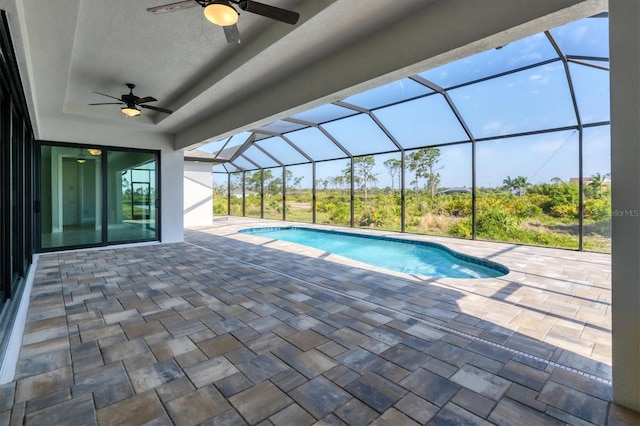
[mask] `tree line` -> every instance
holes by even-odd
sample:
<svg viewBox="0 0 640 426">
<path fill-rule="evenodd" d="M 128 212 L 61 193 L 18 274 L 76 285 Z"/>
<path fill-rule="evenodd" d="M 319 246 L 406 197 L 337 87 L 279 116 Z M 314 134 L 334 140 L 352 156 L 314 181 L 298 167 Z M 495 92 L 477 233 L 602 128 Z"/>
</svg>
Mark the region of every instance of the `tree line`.
<svg viewBox="0 0 640 426">
<path fill-rule="evenodd" d="M 353 158 L 353 167 L 350 160 L 338 175 L 316 179 L 316 188 L 323 191 L 334 190 L 346 193 L 350 191 L 353 169 L 353 181 L 354 189 L 363 193 L 364 201 L 368 201 L 370 190 L 377 188 L 379 172 L 373 172 L 376 164 L 374 155 Z M 417 195 L 423 189 L 431 201 L 439 194 L 441 181 L 439 171 L 445 167 L 439 163 L 441 152 L 439 148 L 423 148 L 412 152 L 405 157 L 406 168 L 412 175 L 412 180 L 408 183 Z M 258 171 L 246 172 L 245 177 L 245 185 L 247 192 L 260 193 L 263 187 L 265 195 L 274 195 L 283 192 L 283 176 L 275 174 L 272 169 L 263 169 L 262 174 Z M 497 189 L 507 191 L 516 196 L 523 196 L 534 186 L 525 176 L 507 177 L 502 181 L 503 185 Z M 601 198 L 603 187 L 610 177 L 610 173 L 601 174 L 597 173 L 585 179 L 584 192 L 586 198 Z M 394 158 L 386 159 L 383 164 L 389 174 L 391 185 L 390 189 L 394 191 L 401 187 L 401 178 L 402 160 Z M 294 176 L 290 169 L 286 169 L 284 176 L 284 181 L 288 190 L 296 189 L 301 190 L 301 186 L 304 176 Z M 242 183 L 241 174 L 237 173 L 232 182 L 232 190 L 241 187 Z M 559 185 L 563 183 L 562 179 L 554 176 L 549 183 Z"/>
</svg>

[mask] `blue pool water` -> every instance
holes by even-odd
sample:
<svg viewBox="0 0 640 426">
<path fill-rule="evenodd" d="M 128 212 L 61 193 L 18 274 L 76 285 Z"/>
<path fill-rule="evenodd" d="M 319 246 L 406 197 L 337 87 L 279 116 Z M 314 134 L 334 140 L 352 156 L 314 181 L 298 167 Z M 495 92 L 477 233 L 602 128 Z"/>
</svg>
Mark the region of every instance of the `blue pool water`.
<svg viewBox="0 0 640 426">
<path fill-rule="evenodd" d="M 252 228 L 239 231 L 274 239 L 287 241 L 312 247 L 386 269 L 412 274 L 416 274 L 439 278 L 443 277 L 462 278 L 484 278 L 502 276 L 509 272 L 507 268 L 496 263 L 457 253 L 439 244 L 419 241 L 410 241 L 386 237 L 353 234 L 344 232 L 312 229 L 297 227 L 272 227 L 268 228 Z"/>
</svg>

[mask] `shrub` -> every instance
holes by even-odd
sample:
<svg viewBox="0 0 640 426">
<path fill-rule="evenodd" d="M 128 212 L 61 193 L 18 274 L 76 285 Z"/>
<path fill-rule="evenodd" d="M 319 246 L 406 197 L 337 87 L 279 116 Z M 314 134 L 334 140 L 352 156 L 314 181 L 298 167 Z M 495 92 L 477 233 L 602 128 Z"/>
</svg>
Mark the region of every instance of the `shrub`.
<svg viewBox="0 0 640 426">
<path fill-rule="evenodd" d="M 346 203 L 341 201 L 338 201 L 333 204 L 331 209 L 326 211 L 329 213 L 329 219 L 331 223 L 345 223 L 349 222 L 350 218 L 350 207 Z"/>
<path fill-rule="evenodd" d="M 466 218 L 468 219 L 461 220 L 454 223 L 448 228 L 446 233 L 451 236 L 460 238 L 471 239 L 472 237 L 472 233 L 471 218 Z"/>
<path fill-rule="evenodd" d="M 517 228 L 520 222 L 514 217 L 509 215 L 509 213 L 501 209 L 495 208 L 491 208 L 482 211 L 477 215 L 476 224 L 476 233 L 480 236 L 493 239 L 498 239 L 506 237 L 512 230 Z"/>
<path fill-rule="evenodd" d="M 512 199 L 507 201 L 505 206 L 509 213 L 516 217 L 520 219 L 524 219 L 530 217 L 534 217 L 542 215 L 542 210 L 539 206 L 532 202 L 536 197 L 525 196 L 521 197 L 515 197 Z"/>
<path fill-rule="evenodd" d="M 611 214 L 611 209 L 610 200 L 607 198 L 599 198 L 595 199 L 589 199 L 585 200 L 584 205 L 584 212 L 585 218 L 591 219 L 595 221 L 601 221 L 610 218 Z"/>
<path fill-rule="evenodd" d="M 421 217 L 416 215 L 406 216 L 405 222 L 406 226 L 413 227 L 418 227 L 421 223 Z"/>
<path fill-rule="evenodd" d="M 274 211 L 280 213 L 282 212 L 282 203 L 275 200 L 271 200 L 273 201 L 269 202 L 268 207 Z"/>
<path fill-rule="evenodd" d="M 368 208 L 361 213 L 360 217 L 356 220 L 361 227 L 368 227 L 372 226 L 379 227 L 383 225 L 381 214 L 377 210 L 372 208 Z"/>
<path fill-rule="evenodd" d="M 466 217 L 471 215 L 471 199 L 470 195 L 464 194 L 454 194 L 441 197 L 438 207 L 438 214 L 442 214 L 455 217 Z"/>
<path fill-rule="evenodd" d="M 539 205 L 542 209 L 544 213 L 552 215 L 553 208 L 560 205 L 577 205 L 579 200 L 579 188 L 577 184 L 564 183 L 558 184 L 547 184 L 545 183 L 531 187 L 528 194 L 541 196 L 539 199 Z"/>
<path fill-rule="evenodd" d="M 576 219 L 579 217 L 578 204 L 563 204 L 561 205 L 557 205 L 552 207 L 550 211 L 550 216 L 558 218 L 567 218 Z"/>
</svg>

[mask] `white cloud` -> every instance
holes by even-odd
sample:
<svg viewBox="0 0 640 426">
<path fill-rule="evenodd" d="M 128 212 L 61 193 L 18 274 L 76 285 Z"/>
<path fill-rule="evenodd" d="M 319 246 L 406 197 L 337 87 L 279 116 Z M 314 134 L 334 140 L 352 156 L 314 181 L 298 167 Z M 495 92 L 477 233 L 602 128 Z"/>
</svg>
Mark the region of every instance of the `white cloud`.
<svg viewBox="0 0 640 426">
<path fill-rule="evenodd" d="M 528 77 L 529 82 L 537 84 L 546 84 L 550 81 L 550 77 L 547 73 L 546 75 L 540 74 L 533 74 Z"/>
<path fill-rule="evenodd" d="M 573 30 L 571 36 L 575 43 L 581 43 L 583 40 L 589 29 L 585 26 L 581 26 L 574 29 Z"/>
<path fill-rule="evenodd" d="M 549 154 L 553 153 L 561 146 L 564 141 L 562 140 L 543 140 L 538 142 L 537 142 L 530 146 L 530 150 L 533 152 L 543 154 Z"/>
<path fill-rule="evenodd" d="M 501 120 L 492 120 L 483 126 L 483 133 L 490 135 L 502 135 L 510 133 L 513 129 L 513 125 L 509 125 L 505 122 Z"/>
</svg>

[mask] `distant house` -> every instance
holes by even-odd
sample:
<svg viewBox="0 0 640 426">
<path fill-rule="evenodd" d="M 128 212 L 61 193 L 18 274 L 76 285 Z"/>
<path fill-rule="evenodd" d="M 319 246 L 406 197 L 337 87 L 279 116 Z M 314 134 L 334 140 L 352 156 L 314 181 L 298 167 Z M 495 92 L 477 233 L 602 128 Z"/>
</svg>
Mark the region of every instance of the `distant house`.
<svg viewBox="0 0 640 426">
<path fill-rule="evenodd" d="M 455 188 L 450 188 L 446 190 L 439 192 L 439 195 L 448 195 L 458 193 L 471 193 L 470 189 L 466 187 L 453 187 Z"/>
<path fill-rule="evenodd" d="M 254 195 L 259 195 L 260 193 L 255 191 L 247 190 L 243 192 L 242 188 L 241 187 L 237 188 L 231 189 L 230 196 L 237 198 L 243 198 L 244 195 L 246 197 Z"/>
<path fill-rule="evenodd" d="M 572 184 L 578 184 L 581 178 L 575 177 L 569 179 L 569 183 Z M 582 179 L 583 185 L 587 185 L 591 182 L 592 178 L 590 177 L 583 177 Z"/>
</svg>

